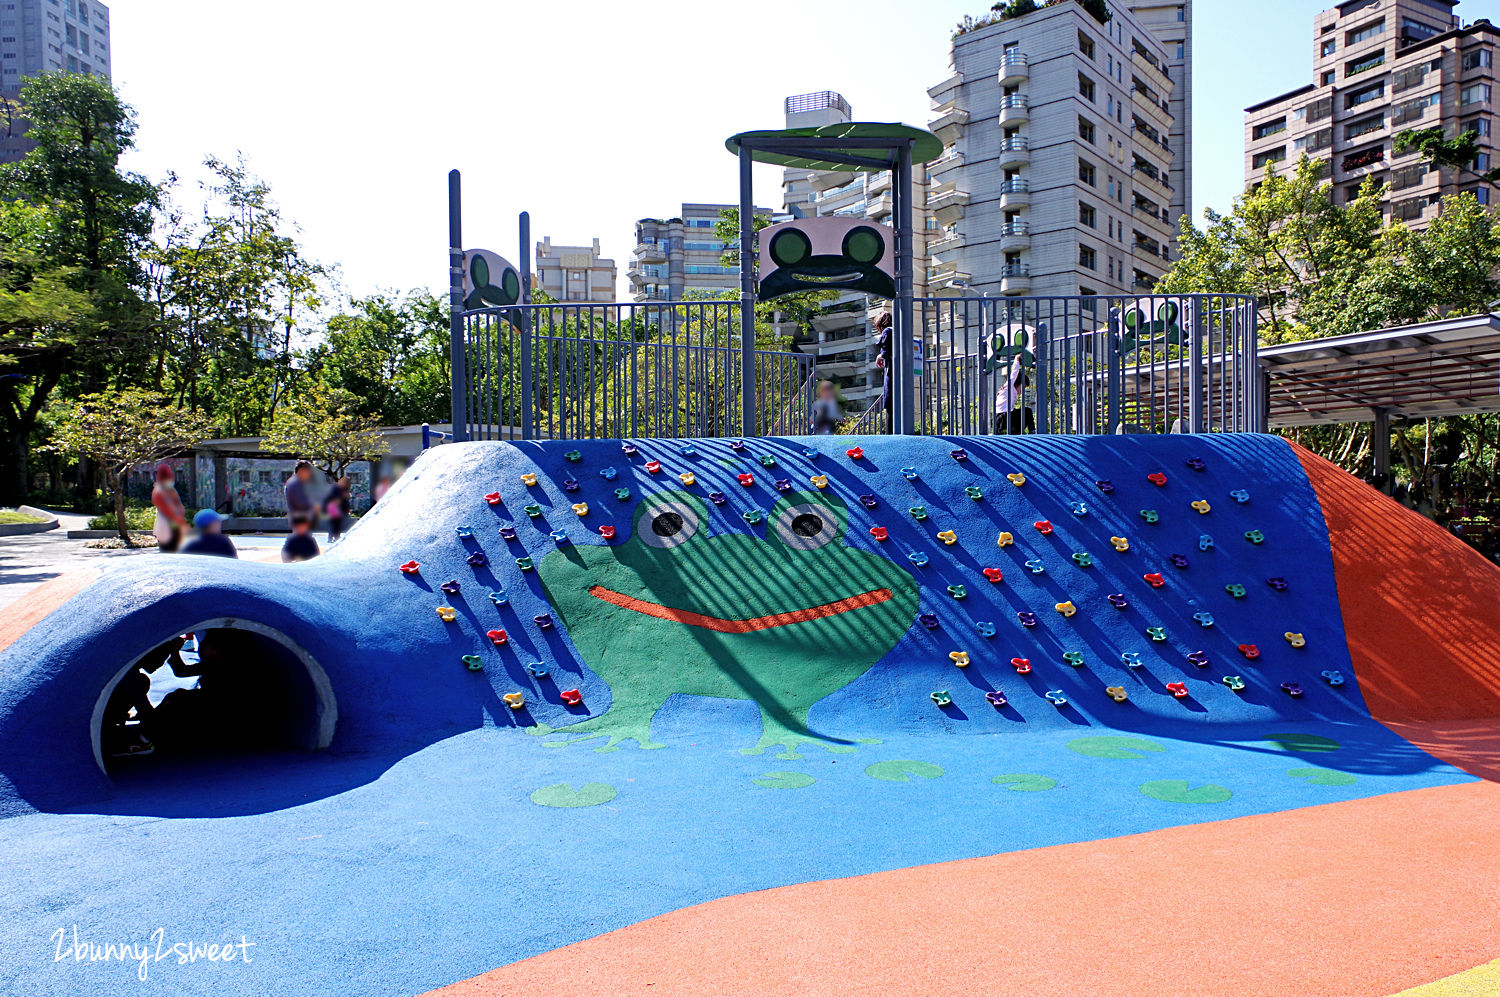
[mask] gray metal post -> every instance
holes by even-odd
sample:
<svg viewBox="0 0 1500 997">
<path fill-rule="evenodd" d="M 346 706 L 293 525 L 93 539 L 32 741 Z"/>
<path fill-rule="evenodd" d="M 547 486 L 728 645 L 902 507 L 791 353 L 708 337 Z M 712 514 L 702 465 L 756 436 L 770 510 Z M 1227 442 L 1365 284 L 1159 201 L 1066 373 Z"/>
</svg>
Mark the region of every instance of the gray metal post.
<svg viewBox="0 0 1500 997">
<path fill-rule="evenodd" d="M 520 426 L 522 439 L 533 439 L 536 435 L 536 415 L 533 401 L 532 324 L 530 312 L 524 308 L 518 312 L 520 339 L 519 361 L 520 365 Z M 531 244 L 529 212 L 522 211 L 519 216 L 521 291 L 520 304 L 524 306 L 531 303 Z M 502 384 L 504 378 L 497 378 Z"/>
<path fill-rule="evenodd" d="M 1250 300 L 1242 306 L 1248 313 L 1249 319 L 1243 342 L 1243 361 L 1250 374 L 1249 389 L 1252 393 L 1250 408 L 1250 418 L 1249 431 L 1263 433 L 1268 432 L 1269 396 L 1269 376 L 1258 362 L 1258 309 L 1254 301 Z"/>
<path fill-rule="evenodd" d="M 751 149 L 744 143 L 739 149 L 740 233 L 740 277 L 742 436 L 757 435 L 757 409 L 755 367 L 755 326 L 754 303 L 755 287 L 753 246 L 754 242 L 754 216 Z"/>
<path fill-rule="evenodd" d="M 915 434 L 915 390 L 913 366 L 913 345 L 916 332 L 913 328 L 913 267 L 914 263 L 912 217 L 913 180 L 912 175 L 912 143 L 908 141 L 898 149 L 896 168 L 892 186 L 897 218 L 897 285 L 896 313 L 893 317 L 892 374 L 894 386 L 898 392 L 894 400 L 892 432 L 907 435 Z"/>
<path fill-rule="evenodd" d="M 1121 306 L 1111 307 L 1108 325 L 1109 332 L 1104 344 L 1106 355 L 1106 419 L 1105 434 L 1114 434 L 1120 430 L 1123 416 L 1122 396 L 1123 386 L 1123 367 L 1124 359 L 1120 351 L 1120 337 L 1122 329 L 1124 307 L 1122 302 Z"/>
<path fill-rule="evenodd" d="M 1373 469 L 1375 474 L 1384 476 L 1383 483 L 1379 487 L 1388 493 L 1391 488 L 1390 475 L 1390 426 L 1389 409 L 1376 406 L 1373 410 L 1373 423 L 1371 440 Z"/>
<path fill-rule="evenodd" d="M 464 266 L 461 225 L 461 174 L 455 168 L 449 174 L 450 354 L 451 385 L 450 416 L 454 442 L 462 442 L 468 440 L 467 413 L 467 383 L 463 283 Z"/>
<path fill-rule="evenodd" d="M 1205 333 L 1204 298 L 1196 295 L 1190 302 L 1192 309 L 1188 364 L 1190 381 L 1188 387 L 1188 415 L 1189 431 L 1196 434 L 1205 432 L 1204 391 L 1204 374 L 1203 369 Z"/>
</svg>

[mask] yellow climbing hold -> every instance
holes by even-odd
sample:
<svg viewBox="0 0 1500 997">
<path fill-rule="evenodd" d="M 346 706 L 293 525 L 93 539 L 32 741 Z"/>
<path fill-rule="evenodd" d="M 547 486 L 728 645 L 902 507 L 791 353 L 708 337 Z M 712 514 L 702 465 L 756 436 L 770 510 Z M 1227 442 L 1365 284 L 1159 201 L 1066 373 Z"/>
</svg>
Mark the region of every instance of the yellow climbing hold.
<svg viewBox="0 0 1500 997">
<path fill-rule="evenodd" d="M 971 661 L 968 652 L 964 651 L 954 651 L 949 653 L 949 657 L 958 668 L 967 667 Z"/>
<path fill-rule="evenodd" d="M 937 533 L 938 539 L 942 540 L 945 545 L 953 545 L 957 540 L 957 536 L 955 532 L 951 530 L 947 530 Z"/>
<path fill-rule="evenodd" d="M 1018 487 L 1023 486 L 1026 482 L 1025 474 L 1019 473 L 1006 474 L 1007 479 L 1014 485 Z"/>
<path fill-rule="evenodd" d="M 1210 512 L 1211 508 L 1209 501 L 1199 499 L 1192 502 L 1191 507 L 1201 514 L 1206 514 Z"/>
<path fill-rule="evenodd" d="M 1061 614 L 1066 617 L 1070 617 L 1076 614 L 1076 606 L 1070 601 L 1066 601 L 1055 604 L 1055 609 Z"/>
<path fill-rule="evenodd" d="M 1116 702 L 1121 703 L 1127 701 L 1128 697 L 1126 689 L 1121 686 L 1112 686 L 1105 689 L 1106 694 Z"/>
<path fill-rule="evenodd" d="M 813 475 L 810 479 L 811 483 L 817 488 L 821 490 L 826 489 L 828 482 L 828 478 L 824 475 Z"/>
<path fill-rule="evenodd" d="M 513 710 L 518 710 L 524 707 L 525 702 L 523 693 L 518 692 L 504 694 L 503 698 L 507 705 Z"/>
<path fill-rule="evenodd" d="M 1014 538 L 1011 532 L 1000 532 L 997 541 L 997 546 L 1002 548 L 1010 546 L 1014 544 Z"/>
<path fill-rule="evenodd" d="M 695 475 L 691 472 L 687 472 L 679 475 L 680 480 L 684 486 L 691 486 L 695 484 Z"/>
<path fill-rule="evenodd" d="M 1283 634 L 1286 640 L 1292 647 L 1297 648 L 1304 647 L 1306 642 L 1303 634 L 1295 632 L 1287 632 Z"/>
<path fill-rule="evenodd" d="M 436 607 L 436 612 L 444 622 L 454 622 L 456 619 L 456 611 L 453 607 L 445 606 Z"/>
<path fill-rule="evenodd" d="M 588 504 L 584 502 L 572 504 L 572 509 L 580 517 L 587 515 L 589 510 Z"/>
<path fill-rule="evenodd" d="M 534 473 L 525 473 L 520 476 L 523 484 L 529 487 L 537 485 L 537 475 Z"/>
<path fill-rule="evenodd" d="M 1120 552 L 1127 552 L 1130 548 L 1129 539 L 1124 537 L 1112 536 L 1109 541 L 1115 549 Z"/>
</svg>

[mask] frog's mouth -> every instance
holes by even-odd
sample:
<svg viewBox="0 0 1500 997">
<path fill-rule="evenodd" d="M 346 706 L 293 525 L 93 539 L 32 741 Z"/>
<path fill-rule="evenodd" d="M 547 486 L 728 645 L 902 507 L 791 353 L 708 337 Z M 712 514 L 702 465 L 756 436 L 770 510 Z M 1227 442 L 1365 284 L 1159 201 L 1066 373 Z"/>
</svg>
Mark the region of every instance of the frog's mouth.
<svg viewBox="0 0 1500 997">
<path fill-rule="evenodd" d="M 593 585 L 588 590 L 590 595 L 617 606 L 653 617 L 724 633 L 747 633 L 825 618 L 853 610 L 874 606 L 892 599 L 894 594 L 889 588 L 880 588 L 812 607 L 744 619 L 728 619 L 670 607 L 611 590 L 601 585 Z"/>
</svg>

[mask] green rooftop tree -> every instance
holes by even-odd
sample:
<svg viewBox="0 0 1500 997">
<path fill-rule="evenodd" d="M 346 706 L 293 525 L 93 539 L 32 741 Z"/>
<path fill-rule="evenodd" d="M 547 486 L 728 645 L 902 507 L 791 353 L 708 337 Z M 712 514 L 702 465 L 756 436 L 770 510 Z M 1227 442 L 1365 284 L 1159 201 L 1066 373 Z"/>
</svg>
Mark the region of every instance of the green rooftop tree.
<svg viewBox="0 0 1500 997">
<path fill-rule="evenodd" d="M 311 462 L 330 478 L 340 478 L 352 463 L 378 460 L 389 452 L 389 445 L 381 433 L 378 418 L 360 413 L 360 398 L 343 388 L 332 388 L 315 382 L 302 391 L 294 402 L 279 409 L 269 431 L 262 440 L 262 449 L 294 455 Z"/>
</svg>

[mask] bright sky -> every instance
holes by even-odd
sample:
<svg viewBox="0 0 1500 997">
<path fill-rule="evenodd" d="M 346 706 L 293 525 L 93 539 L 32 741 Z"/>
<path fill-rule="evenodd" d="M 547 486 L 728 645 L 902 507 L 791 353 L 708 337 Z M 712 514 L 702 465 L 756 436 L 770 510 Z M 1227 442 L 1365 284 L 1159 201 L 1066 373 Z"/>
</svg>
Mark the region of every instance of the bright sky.
<svg viewBox="0 0 1500 997">
<path fill-rule="evenodd" d="M 883 0 L 759 0 L 755 4 L 670 0 L 639 4 L 593 0 L 420 0 L 254 0 L 110 0 L 115 81 L 140 116 L 139 148 L 127 165 L 155 178 L 172 169 L 195 181 L 204 155 L 245 153 L 319 262 L 340 264 L 346 291 L 446 286 L 446 173 L 456 166 L 465 174 L 465 244 L 490 248 L 517 262 L 516 214 L 530 210 L 534 239 L 584 245 L 597 235 L 623 277 L 637 217 L 675 215 L 682 201 L 736 201 L 736 164 L 722 141 L 737 131 L 781 126 L 784 96 L 830 88 L 846 95 L 858 118 L 926 124 L 930 104 L 924 90 L 946 76 L 950 27 L 964 15 L 984 13 L 986 2 Z M 1332 0 L 1198 0 L 1195 11 L 1195 217 L 1208 205 L 1225 210 L 1242 183 L 1243 107 L 1311 81 L 1311 16 Z M 765 166 L 757 176 L 757 204 L 779 206 L 779 171 Z M 1464 0 L 1465 19 L 1499 14 L 1497 0 Z"/>
</svg>

